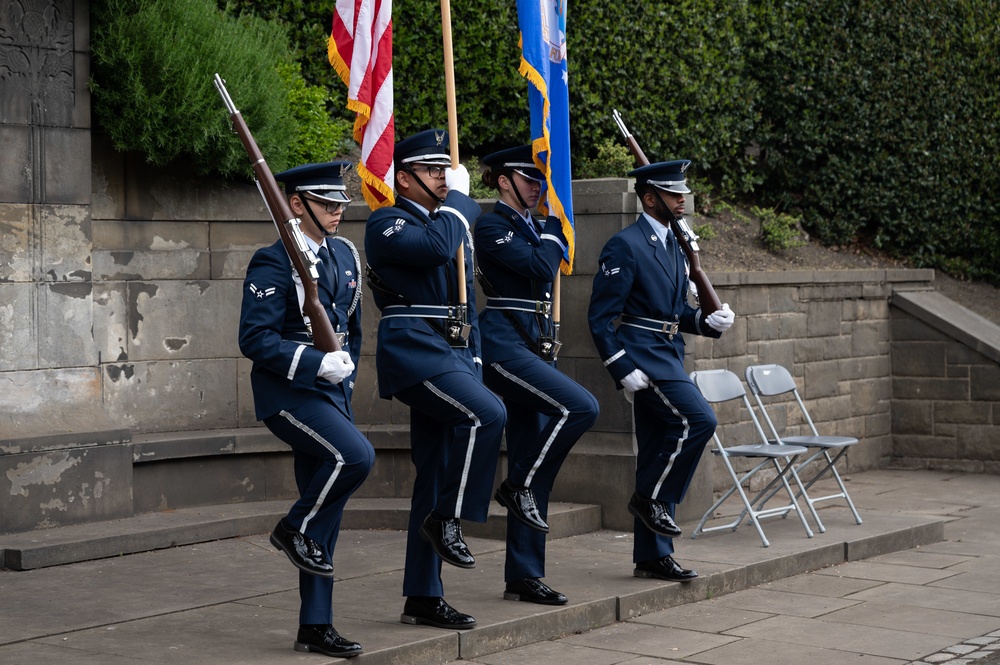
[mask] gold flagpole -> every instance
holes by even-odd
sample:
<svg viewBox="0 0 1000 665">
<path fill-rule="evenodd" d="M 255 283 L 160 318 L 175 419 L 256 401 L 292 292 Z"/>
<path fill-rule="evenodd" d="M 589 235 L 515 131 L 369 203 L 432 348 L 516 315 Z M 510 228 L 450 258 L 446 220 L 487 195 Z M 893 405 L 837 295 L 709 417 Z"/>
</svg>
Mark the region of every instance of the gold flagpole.
<svg viewBox="0 0 1000 665">
<path fill-rule="evenodd" d="M 458 134 L 458 127 L 451 25 L 450 4 L 449 0 L 441 0 L 441 11 L 447 108 L 450 145 L 451 168 L 456 170 L 459 165 Z M 456 252 L 459 306 L 467 304 L 464 240 Z"/>
</svg>

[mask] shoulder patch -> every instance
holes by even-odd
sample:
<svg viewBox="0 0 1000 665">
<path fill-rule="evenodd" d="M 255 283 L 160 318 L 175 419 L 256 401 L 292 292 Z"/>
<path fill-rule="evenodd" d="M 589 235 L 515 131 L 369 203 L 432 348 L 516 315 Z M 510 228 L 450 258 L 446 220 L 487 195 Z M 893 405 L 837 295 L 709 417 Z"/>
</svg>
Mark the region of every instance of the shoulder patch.
<svg viewBox="0 0 1000 665">
<path fill-rule="evenodd" d="M 610 277 L 619 273 L 620 269 L 619 267 L 615 267 L 609 268 L 607 267 L 606 263 L 602 263 L 601 268 L 605 276 L 606 277 Z"/>
<path fill-rule="evenodd" d="M 393 226 L 388 228 L 383 231 L 383 236 L 388 237 L 401 231 L 406 224 L 406 220 L 401 218 L 397 218 Z"/>
<path fill-rule="evenodd" d="M 513 237 L 513 231 L 508 231 L 503 237 L 496 239 L 495 243 L 499 245 L 510 243 Z"/>
<path fill-rule="evenodd" d="M 267 297 L 274 294 L 276 290 L 275 287 L 258 288 L 255 284 L 251 283 L 248 288 L 252 295 L 258 300 L 262 300 Z"/>
</svg>

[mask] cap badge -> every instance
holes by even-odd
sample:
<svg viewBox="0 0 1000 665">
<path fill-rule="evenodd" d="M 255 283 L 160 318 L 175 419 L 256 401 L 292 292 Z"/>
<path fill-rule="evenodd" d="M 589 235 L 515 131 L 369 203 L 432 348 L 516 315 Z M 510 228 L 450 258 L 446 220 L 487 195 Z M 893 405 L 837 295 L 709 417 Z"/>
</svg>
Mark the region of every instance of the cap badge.
<svg viewBox="0 0 1000 665">
<path fill-rule="evenodd" d="M 680 165 L 680 173 L 684 173 L 688 167 L 690 163 L 691 162 L 686 162 Z"/>
<path fill-rule="evenodd" d="M 345 162 L 340 165 L 339 177 L 340 175 L 341 179 L 350 169 L 350 164 Z"/>
<path fill-rule="evenodd" d="M 436 144 L 438 146 L 442 145 L 444 138 L 444 132 L 434 132 Z"/>
</svg>

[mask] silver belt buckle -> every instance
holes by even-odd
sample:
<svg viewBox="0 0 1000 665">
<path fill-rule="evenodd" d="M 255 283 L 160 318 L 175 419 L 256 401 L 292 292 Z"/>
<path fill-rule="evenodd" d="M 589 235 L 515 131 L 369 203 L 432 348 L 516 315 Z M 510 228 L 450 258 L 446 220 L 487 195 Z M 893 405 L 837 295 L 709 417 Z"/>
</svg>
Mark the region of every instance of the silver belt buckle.
<svg viewBox="0 0 1000 665">
<path fill-rule="evenodd" d="M 660 332 L 667 333 L 668 335 L 668 339 L 672 340 L 677 333 L 679 328 L 679 322 L 675 321 L 671 322 L 664 321 Z"/>
<path fill-rule="evenodd" d="M 346 341 L 347 336 L 347 332 L 339 332 L 334 334 L 336 338 L 338 344 L 342 349 Z"/>
<path fill-rule="evenodd" d="M 545 316 L 549 316 L 551 312 L 551 301 L 535 301 L 535 314 L 541 314 Z"/>
</svg>

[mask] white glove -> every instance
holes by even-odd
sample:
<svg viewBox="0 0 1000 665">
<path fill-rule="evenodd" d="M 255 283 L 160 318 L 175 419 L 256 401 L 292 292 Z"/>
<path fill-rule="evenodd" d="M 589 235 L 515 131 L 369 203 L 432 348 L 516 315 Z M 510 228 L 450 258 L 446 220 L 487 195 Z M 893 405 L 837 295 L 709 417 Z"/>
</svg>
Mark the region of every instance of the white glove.
<svg viewBox="0 0 1000 665">
<path fill-rule="evenodd" d="M 706 321 L 707 325 L 718 332 L 722 333 L 729 329 L 733 323 L 735 316 L 734 312 L 730 309 L 728 304 L 724 303 L 721 309 L 717 310 L 706 317 Z"/>
<path fill-rule="evenodd" d="M 345 351 L 335 351 L 324 355 L 318 373 L 318 377 L 325 379 L 331 383 L 338 384 L 353 373 L 355 366 L 349 354 Z"/>
<path fill-rule="evenodd" d="M 651 385 L 649 378 L 642 370 L 636 369 L 629 374 L 622 378 L 620 382 L 627 392 L 633 392 L 647 388 Z"/>
<path fill-rule="evenodd" d="M 449 167 L 445 169 L 445 180 L 449 191 L 456 190 L 463 194 L 468 195 L 470 191 L 470 176 L 465 166 L 460 164 L 455 169 Z"/>
</svg>

